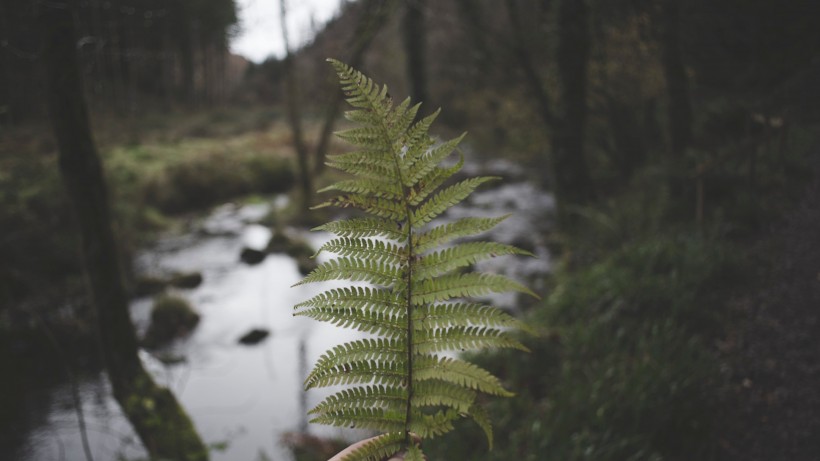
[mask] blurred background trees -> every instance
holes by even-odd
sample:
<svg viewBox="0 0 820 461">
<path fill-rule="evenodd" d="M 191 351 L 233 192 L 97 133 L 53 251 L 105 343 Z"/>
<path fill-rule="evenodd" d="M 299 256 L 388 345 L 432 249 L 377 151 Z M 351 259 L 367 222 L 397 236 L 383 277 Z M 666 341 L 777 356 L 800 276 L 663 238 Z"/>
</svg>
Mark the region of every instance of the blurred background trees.
<svg viewBox="0 0 820 461">
<path fill-rule="evenodd" d="M 496 362 L 502 374 L 529 386 L 511 408 L 503 408 L 508 439 L 534 451 L 561 442 L 544 435 L 570 440 L 557 453 L 569 460 L 590 448 L 601 459 L 620 459 L 639 448 L 645 459 L 678 459 L 686 448 L 673 435 L 687 431 L 688 447 L 716 447 L 706 409 L 716 401 L 721 378 L 710 358 L 722 327 L 711 311 L 726 312 L 712 294 L 730 271 L 725 242 L 740 242 L 741 250 L 789 204 L 809 172 L 803 152 L 815 139 L 820 116 L 820 32 L 816 2 L 763 0 L 341 0 L 337 15 L 286 54 L 255 63 L 230 52 L 230 42 L 240 28 L 235 0 L 48 0 L 70 8 L 77 33 L 76 50 L 90 116 L 111 190 L 114 230 L 128 280 L 131 254 L 177 216 L 247 194 L 290 191 L 300 171 L 304 197 L 329 180 L 322 168 L 324 155 L 334 149 L 331 133 L 344 106 L 326 58 L 335 57 L 388 84 L 393 99 L 422 99 L 422 117 L 441 107 L 442 136 L 468 130 L 468 148 L 479 163 L 505 158 L 522 165 L 530 182 L 553 192 L 558 204 L 558 226 L 548 236 L 559 274 L 544 283 L 558 293 L 537 310 L 534 321 L 555 326 L 554 334 L 532 346 L 551 365 L 536 373 L 528 363 Z M 79 240 L 57 172 L 56 144 L 47 134 L 45 41 L 38 24 L 40 1 L 0 0 L 0 317 L 0 330 L 23 331 L 31 326 L 35 312 L 61 317 L 54 306 L 69 303 L 76 318 L 86 318 L 88 301 L 77 287 Z M 290 130 L 285 102 L 293 102 L 300 129 Z M 678 419 L 654 419 L 654 407 L 685 415 Z M 696 404 L 681 406 L 671 388 L 685 384 L 683 394 Z M 86 323 L 64 322 L 87 338 Z M 303 164 L 297 171 L 293 147 L 298 145 Z M 702 376 L 703 387 L 684 377 Z M 520 413 L 538 409 L 521 422 Z"/>
</svg>

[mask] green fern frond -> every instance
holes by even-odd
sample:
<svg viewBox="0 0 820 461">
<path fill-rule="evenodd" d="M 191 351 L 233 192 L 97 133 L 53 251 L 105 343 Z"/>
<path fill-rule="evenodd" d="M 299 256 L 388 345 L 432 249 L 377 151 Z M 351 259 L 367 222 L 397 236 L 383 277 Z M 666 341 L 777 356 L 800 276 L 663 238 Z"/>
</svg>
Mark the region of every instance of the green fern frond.
<svg viewBox="0 0 820 461">
<path fill-rule="evenodd" d="M 378 240 L 343 237 L 342 238 L 334 239 L 320 247 L 316 254 L 317 255 L 323 251 L 333 253 L 342 256 L 358 256 L 376 260 L 383 263 L 394 264 L 399 264 L 406 259 L 406 247 Z"/>
<path fill-rule="evenodd" d="M 526 347 L 503 331 L 491 328 L 470 326 L 468 327 L 454 327 L 432 330 L 426 329 L 418 330 L 414 337 L 413 345 L 417 352 L 425 354 L 450 350 L 462 351 L 489 348 L 510 348 L 529 351 Z"/>
<path fill-rule="evenodd" d="M 478 177 L 465 180 L 447 188 L 442 190 L 428 200 L 424 202 L 416 209 L 412 212 L 411 223 L 414 226 L 420 227 L 428 223 L 448 209 L 459 203 L 473 192 L 479 185 L 499 178 L 491 177 Z"/>
<path fill-rule="evenodd" d="M 393 200 L 400 200 L 403 196 L 403 192 L 400 186 L 391 180 L 366 178 L 362 179 L 342 181 L 333 184 L 318 191 L 320 193 L 336 190 L 336 191 L 352 193 Z"/>
<path fill-rule="evenodd" d="M 419 254 L 424 253 L 432 249 L 448 243 L 456 239 L 477 235 L 487 231 L 493 228 L 498 224 L 508 218 L 511 215 L 506 215 L 501 217 L 491 218 L 478 218 L 472 217 L 462 218 L 450 223 L 445 224 L 435 227 L 431 230 L 414 235 L 413 240 L 414 250 Z"/>
<path fill-rule="evenodd" d="M 407 450 L 404 457 L 404 461 L 426 461 L 421 450 L 417 445 L 411 445 Z"/>
<path fill-rule="evenodd" d="M 389 387 L 388 386 L 368 386 L 345 389 L 335 394 L 328 397 L 318 405 L 308 412 L 308 414 L 320 414 L 338 411 L 343 409 L 376 407 L 398 411 L 403 410 L 408 397 L 406 389 L 397 387 Z"/>
<path fill-rule="evenodd" d="M 397 280 L 400 274 L 399 269 L 395 266 L 378 261 L 345 257 L 341 257 L 336 259 L 323 263 L 306 276 L 303 280 L 293 286 L 296 286 L 304 284 L 332 280 L 348 280 L 356 282 L 361 281 L 369 282 L 378 285 L 386 286 L 391 284 Z"/>
<path fill-rule="evenodd" d="M 377 237 L 379 236 L 398 241 L 406 237 L 406 234 L 402 232 L 397 222 L 379 218 L 355 218 L 344 221 L 335 221 L 313 228 L 314 231 L 325 231 L 333 233 L 341 237 L 357 238 L 368 237 Z"/>
<path fill-rule="evenodd" d="M 423 407 L 436 407 L 443 406 L 452 408 L 461 413 L 468 413 L 470 408 L 474 405 L 477 394 L 472 390 L 459 385 L 447 382 L 435 380 L 416 382 L 413 396 L 411 400 L 411 405 L 416 408 Z"/>
<path fill-rule="evenodd" d="M 323 307 L 327 308 L 340 307 L 352 309 L 368 309 L 383 313 L 392 313 L 397 315 L 406 312 L 401 298 L 395 293 L 389 290 L 366 287 L 346 287 L 326 291 L 308 300 L 293 306 L 298 311 L 293 315 L 299 315 L 301 310 L 316 307 Z"/>
<path fill-rule="evenodd" d="M 492 450 L 493 446 L 493 434 L 492 425 L 489 416 L 484 408 L 479 405 L 474 405 L 469 409 L 468 414 L 484 432 L 488 442 L 489 449 Z"/>
<path fill-rule="evenodd" d="M 397 179 L 395 169 L 385 165 L 383 158 L 384 154 L 383 150 L 374 149 L 334 155 L 329 155 L 326 165 L 357 176 L 378 179 Z"/>
<path fill-rule="evenodd" d="M 343 384 L 364 384 L 369 383 L 399 386 L 407 380 L 407 372 L 404 361 L 376 360 L 356 360 L 347 362 L 331 367 L 314 369 L 309 380 L 304 384 L 307 389 L 317 387 L 324 387 Z"/>
<path fill-rule="evenodd" d="M 513 328 L 535 334 L 533 330 L 526 324 L 496 307 L 474 303 L 450 303 L 448 304 L 429 304 L 419 309 L 414 312 L 414 326 L 418 329 L 433 329 L 454 326 L 480 326 Z"/>
<path fill-rule="evenodd" d="M 334 411 L 330 411 L 317 416 L 310 420 L 311 423 L 327 424 L 339 427 L 346 427 L 364 429 L 370 429 L 388 432 L 399 431 L 404 430 L 404 425 L 405 415 L 403 411 L 390 410 L 379 408 L 345 408 Z"/>
<path fill-rule="evenodd" d="M 432 278 L 448 273 L 456 269 L 469 266 L 479 261 L 505 255 L 523 255 L 534 256 L 530 253 L 513 246 L 494 242 L 470 242 L 451 247 L 438 252 L 422 256 L 416 267 L 415 278 L 422 280 Z"/>
<path fill-rule="evenodd" d="M 406 344 L 399 340 L 388 340 L 380 338 L 367 338 L 336 346 L 321 356 L 314 368 L 306 379 L 305 384 L 315 381 L 317 371 L 338 367 L 350 362 L 363 361 L 378 359 L 385 361 L 398 361 L 403 360 L 406 355 Z"/>
<path fill-rule="evenodd" d="M 363 332 L 376 334 L 393 338 L 402 336 L 406 331 L 406 314 L 393 315 L 389 313 L 377 312 L 377 309 L 362 309 L 335 307 L 317 307 L 300 311 L 297 315 L 311 318 L 315 320 L 329 322 L 339 327 L 356 329 Z"/>
<path fill-rule="evenodd" d="M 406 441 L 406 435 L 402 432 L 389 432 L 370 440 L 366 443 L 358 450 L 344 457 L 341 461 L 381 461 L 391 456 L 401 450 Z M 404 461 L 408 461 L 407 457 Z"/>
<path fill-rule="evenodd" d="M 408 159 L 411 163 L 407 169 L 404 179 L 404 184 L 408 187 L 413 187 L 424 177 L 440 164 L 446 158 L 451 154 L 466 135 L 466 132 L 458 137 L 446 142 L 435 148 L 422 154 L 416 159 Z"/>
<path fill-rule="evenodd" d="M 515 394 L 504 389 L 498 379 L 487 371 L 471 363 L 447 357 L 442 358 L 437 356 L 423 355 L 416 358 L 413 369 L 414 375 L 414 382 L 418 382 L 433 379 L 459 385 L 488 394 L 511 397 Z"/>
<path fill-rule="evenodd" d="M 434 414 L 426 414 L 416 410 L 411 410 L 411 422 L 408 429 L 422 438 L 433 438 L 453 430 L 453 421 L 459 418 L 458 412 L 452 409 L 442 411 L 439 411 Z"/>
<path fill-rule="evenodd" d="M 428 132 L 439 111 L 415 121 L 420 107 L 406 99 L 394 107 L 386 89 L 359 72 L 337 61 L 331 61 L 352 109 L 344 115 L 358 126 L 336 134 L 360 150 L 328 157 L 327 165 L 353 175 L 321 190 L 341 193 L 316 207 L 332 206 L 362 210 L 367 216 L 332 222 L 314 229 L 336 234 L 316 252 L 334 254 L 336 258 L 321 264 L 296 285 L 334 280 L 365 282 L 373 286 L 333 288 L 296 305 L 294 314 L 369 333 L 374 336 L 336 346 L 321 356 L 305 380 L 306 389 L 340 385 L 355 385 L 329 396 L 310 411 L 313 422 L 386 431 L 344 458 L 349 461 L 379 460 L 403 450 L 407 460 L 423 460 L 423 455 L 411 432 L 424 439 L 438 436 L 452 430 L 455 419 L 471 417 L 484 431 L 492 447 L 492 429 L 486 413 L 478 403 L 479 394 L 512 397 L 497 378 L 480 367 L 459 359 L 434 355 L 441 352 L 493 347 L 527 349 L 506 330 L 513 328 L 527 331 L 527 326 L 500 309 L 468 300 L 492 293 L 515 291 L 538 297 L 524 285 L 501 275 L 465 271 L 480 261 L 500 256 L 532 255 L 513 246 L 492 242 L 453 242 L 485 232 L 507 218 L 463 218 L 435 226 L 427 226 L 494 177 L 471 178 L 447 185 L 463 166 L 465 158 L 457 148 L 465 135 L 437 144 Z M 457 151 L 458 161 L 446 167 L 443 162 Z"/>
<path fill-rule="evenodd" d="M 414 295 L 413 303 L 418 306 L 433 302 L 446 301 L 453 298 L 478 297 L 493 293 L 516 291 L 528 294 L 537 298 L 536 294 L 523 285 L 504 276 L 495 274 L 475 273 L 449 274 L 433 279 L 417 280 L 413 287 Z"/>
<path fill-rule="evenodd" d="M 360 194 L 346 194 L 348 195 L 338 196 L 311 208 L 316 209 L 331 206 L 342 208 L 356 208 L 376 216 L 393 220 L 399 220 L 403 218 L 405 210 L 402 204 L 393 200 L 382 198 L 373 198 Z"/>
<path fill-rule="evenodd" d="M 464 164 L 464 156 L 459 152 L 459 161 L 451 167 L 447 168 L 443 168 L 437 167 L 430 171 L 426 176 L 419 180 L 417 184 L 410 192 L 408 199 L 410 206 L 416 206 L 429 196 L 433 192 L 439 188 L 445 181 L 461 170 Z"/>
</svg>

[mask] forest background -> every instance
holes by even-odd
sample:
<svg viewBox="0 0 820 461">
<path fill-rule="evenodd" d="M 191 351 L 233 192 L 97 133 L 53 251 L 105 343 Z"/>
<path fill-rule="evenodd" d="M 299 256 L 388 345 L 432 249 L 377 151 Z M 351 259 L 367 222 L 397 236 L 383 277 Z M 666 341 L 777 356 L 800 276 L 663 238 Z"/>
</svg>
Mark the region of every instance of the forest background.
<svg viewBox="0 0 820 461">
<path fill-rule="evenodd" d="M 767 309 L 789 297 L 760 294 L 785 277 L 781 266 L 809 264 L 794 260 L 778 230 L 812 214 L 798 205 L 817 170 L 816 128 L 820 117 L 820 33 L 815 23 L 819 9 L 812 1 L 736 0 L 526 0 L 344 1 L 338 13 L 307 43 L 256 65 L 227 51 L 238 26 L 236 4 L 229 0 L 17 2 L 0 1 L 0 365 L 4 371 L 1 424 L 11 428 L 29 382 L 59 380 L 60 360 L 80 369 L 104 366 L 96 350 L 97 319 L 84 274 L 81 221 L 61 178 L 53 107 L 49 118 L 49 51 L 54 29 L 42 26 L 50 10 L 69 10 L 82 91 L 74 95 L 85 102 L 107 184 L 116 255 L 127 292 L 134 295 L 140 284 L 129 263 L 135 252 L 190 213 L 246 196 L 286 192 L 298 203 L 286 218 L 289 225 L 322 221 L 302 212 L 302 205 L 315 203 L 311 192 L 333 178 L 322 166 L 324 154 L 343 149 L 329 137 L 343 106 L 326 57 L 342 59 L 389 86 L 392 96 L 424 101 L 423 114 L 442 106 L 442 136 L 468 130 L 470 147 L 479 162 L 508 158 L 524 166 L 529 180 L 555 195 L 554 225 L 547 235 L 554 269 L 542 284 L 546 300 L 517 311 L 544 333 L 524 340 L 534 352 L 528 355 L 484 354 L 477 358 L 519 393 L 515 399 L 490 405 L 499 446 L 487 453 L 473 427 L 458 431 L 424 449 L 435 459 L 818 459 L 820 449 L 810 436 L 820 430 L 820 397 L 810 387 L 819 373 L 810 365 L 820 354 L 808 339 L 816 329 L 817 313 L 801 306 L 817 299 L 816 270 L 800 270 L 801 298 L 773 314 Z M 51 336 L 61 345 L 63 358 L 54 358 Z M 804 256 L 817 250 L 809 234 Z"/>
</svg>

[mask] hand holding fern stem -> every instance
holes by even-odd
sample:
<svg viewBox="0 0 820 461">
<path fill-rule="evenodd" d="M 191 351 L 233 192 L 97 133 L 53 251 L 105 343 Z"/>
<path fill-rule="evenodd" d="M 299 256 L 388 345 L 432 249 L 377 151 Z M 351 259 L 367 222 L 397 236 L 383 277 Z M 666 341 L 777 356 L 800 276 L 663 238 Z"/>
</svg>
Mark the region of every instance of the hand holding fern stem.
<svg viewBox="0 0 820 461">
<path fill-rule="evenodd" d="M 524 286 L 501 275 L 464 272 L 479 261 L 502 255 L 532 255 L 513 246 L 492 242 L 457 243 L 457 239 L 479 234 L 502 222 L 503 218 L 462 218 L 436 227 L 429 224 L 491 178 L 471 178 L 442 187 L 463 166 L 463 157 L 452 167 L 439 166 L 456 148 L 463 136 L 437 145 L 427 131 L 439 112 L 416 121 L 419 105 L 411 106 L 409 98 L 395 107 L 385 87 L 381 87 L 359 72 L 337 61 L 331 61 L 341 80 L 348 102 L 355 108 L 345 116 L 362 126 L 336 134 L 361 150 L 332 156 L 327 164 L 354 176 L 338 182 L 319 192 L 334 190 L 342 193 L 317 207 L 333 206 L 357 208 L 370 216 L 332 222 L 317 228 L 338 235 L 318 250 L 338 254 L 337 258 L 320 265 L 297 285 L 338 279 L 369 283 L 368 287 L 352 286 L 328 290 L 295 306 L 296 314 L 369 333 L 374 336 L 337 346 L 325 353 L 305 380 L 306 389 L 344 384 L 359 385 L 333 394 L 311 410 L 312 422 L 385 431 L 382 435 L 351 447 L 351 451 L 337 455 L 346 461 L 379 461 L 403 451 L 406 460 L 421 461 L 424 457 L 411 431 L 421 439 L 434 437 L 453 430 L 453 421 L 462 417 L 472 418 L 485 432 L 492 448 L 492 431 L 488 415 L 478 403 L 478 393 L 511 396 L 498 379 L 476 365 L 436 353 L 493 347 L 527 349 L 508 332 L 510 328 L 528 329 L 501 309 L 470 301 L 454 302 L 456 298 L 474 298 L 497 292 L 518 291 L 537 296 Z"/>
</svg>

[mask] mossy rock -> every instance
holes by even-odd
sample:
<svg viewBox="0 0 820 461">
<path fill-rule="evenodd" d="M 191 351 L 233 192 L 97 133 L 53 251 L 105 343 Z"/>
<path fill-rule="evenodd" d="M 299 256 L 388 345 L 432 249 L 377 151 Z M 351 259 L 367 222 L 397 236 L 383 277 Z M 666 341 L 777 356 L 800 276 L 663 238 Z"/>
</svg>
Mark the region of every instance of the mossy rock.
<svg viewBox="0 0 820 461">
<path fill-rule="evenodd" d="M 263 341 L 269 336 L 270 332 L 266 329 L 254 328 L 239 338 L 238 341 L 240 344 L 247 345 L 255 345 Z"/>
<path fill-rule="evenodd" d="M 299 270 L 301 274 L 306 275 L 310 273 L 317 265 L 316 260 L 311 257 L 315 254 L 315 250 L 303 239 L 291 236 L 286 232 L 279 229 L 274 229 L 273 234 L 267 246 L 266 251 L 270 253 L 283 253 L 295 259 Z"/>
<path fill-rule="evenodd" d="M 144 345 L 149 348 L 159 347 L 177 338 L 187 336 L 198 324 L 200 317 L 192 308 L 188 301 L 181 297 L 170 295 L 161 295 L 155 299 L 151 314 L 151 322 L 143 341 Z"/>
<path fill-rule="evenodd" d="M 270 253 L 284 253 L 294 258 L 298 258 L 303 256 L 310 258 L 316 251 L 303 239 L 296 237 L 291 237 L 288 233 L 278 229 L 274 229 L 273 234 L 265 250 Z"/>
<path fill-rule="evenodd" d="M 158 294 L 162 292 L 167 288 L 168 282 L 164 278 L 152 276 L 138 276 L 134 281 L 132 291 L 132 295 L 136 297 L 150 296 Z"/>
</svg>

